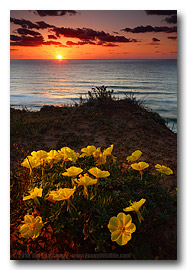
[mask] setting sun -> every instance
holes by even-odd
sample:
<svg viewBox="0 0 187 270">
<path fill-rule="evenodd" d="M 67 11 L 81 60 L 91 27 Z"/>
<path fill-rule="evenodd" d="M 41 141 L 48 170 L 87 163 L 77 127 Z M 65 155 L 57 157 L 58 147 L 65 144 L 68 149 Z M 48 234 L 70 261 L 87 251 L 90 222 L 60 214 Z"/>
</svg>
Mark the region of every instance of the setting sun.
<svg viewBox="0 0 187 270">
<path fill-rule="evenodd" d="M 61 60 L 62 59 L 62 55 L 57 55 L 57 59 Z"/>
</svg>

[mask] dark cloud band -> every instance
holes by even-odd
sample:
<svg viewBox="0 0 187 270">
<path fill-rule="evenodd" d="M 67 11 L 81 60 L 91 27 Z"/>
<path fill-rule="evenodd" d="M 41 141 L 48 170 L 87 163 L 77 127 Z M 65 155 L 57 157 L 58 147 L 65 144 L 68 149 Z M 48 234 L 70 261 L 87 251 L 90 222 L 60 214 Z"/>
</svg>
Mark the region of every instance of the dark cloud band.
<svg viewBox="0 0 187 270">
<path fill-rule="evenodd" d="M 165 21 L 169 24 L 176 24 L 177 22 L 177 15 L 171 15 L 173 16 L 166 17 L 164 21 Z"/>
<path fill-rule="evenodd" d="M 152 42 L 160 42 L 160 40 L 154 37 L 152 38 Z"/>
<path fill-rule="evenodd" d="M 177 22 L 177 10 L 147 10 L 145 11 L 147 15 L 155 15 L 162 16 L 160 15 L 165 16 L 169 16 L 165 18 L 164 21 L 169 24 L 176 24 Z"/>
<path fill-rule="evenodd" d="M 32 23 L 32 22 L 28 20 L 20 19 L 10 18 L 10 21 L 15 24 L 19 25 L 24 29 L 18 28 L 20 29 L 18 33 L 21 34 L 27 34 L 31 33 L 29 34 L 34 36 L 38 35 L 30 30 L 31 29 L 49 29 L 49 31 L 55 33 L 51 35 L 49 35 L 49 39 L 56 39 L 61 37 L 59 36 L 63 36 L 69 38 L 78 38 L 82 43 L 78 42 L 80 43 L 77 45 L 91 44 L 95 44 L 92 42 L 96 42 L 99 45 L 115 47 L 114 43 L 120 43 L 137 42 L 137 40 L 135 39 L 126 38 L 126 37 L 118 35 L 112 35 L 103 31 L 96 31 L 92 29 L 88 28 L 74 28 L 56 27 L 53 25 L 48 24 L 43 21 L 39 21 L 35 23 Z"/>
<path fill-rule="evenodd" d="M 168 36 L 168 39 L 175 40 L 177 39 L 177 36 Z"/>
<path fill-rule="evenodd" d="M 172 15 L 176 15 L 177 14 L 177 10 L 145 10 L 146 14 L 149 15 L 166 15 L 167 16 Z"/>
<path fill-rule="evenodd" d="M 129 39 L 123 36 L 117 36 L 111 35 L 108 33 L 103 32 L 105 31 L 96 31 L 92 29 L 88 28 L 78 28 L 74 29 L 74 28 L 54 27 L 54 28 L 50 30 L 53 31 L 57 37 L 63 36 L 69 38 L 77 38 L 83 41 L 95 41 L 106 42 L 111 43 L 109 42 L 115 43 L 119 43 L 136 42 L 136 40 L 134 39 Z"/>
<path fill-rule="evenodd" d="M 18 19 L 10 17 L 10 22 L 16 24 L 16 25 L 20 25 L 22 28 L 33 29 L 37 29 L 37 30 L 41 29 L 45 29 L 55 27 L 52 25 L 48 24 L 43 21 L 39 21 L 35 23 L 32 23 L 31 21 L 23 19 Z"/>
<path fill-rule="evenodd" d="M 32 11 L 36 14 L 42 17 L 49 16 L 62 16 L 69 15 L 73 15 L 77 14 L 77 11 L 71 10 L 34 10 L 36 11 Z"/>
<path fill-rule="evenodd" d="M 44 39 L 41 35 L 39 36 L 22 36 L 10 35 L 10 45 L 13 46 L 23 46 L 32 47 L 36 47 L 44 45 L 53 45 L 62 46 L 61 42 L 53 41 L 44 41 Z"/>
<path fill-rule="evenodd" d="M 58 38 L 54 35 L 48 35 L 48 39 L 56 39 Z"/>
<path fill-rule="evenodd" d="M 171 33 L 175 33 L 177 32 L 177 28 L 176 26 L 172 27 L 162 26 L 158 27 L 154 27 L 150 25 L 144 26 L 140 25 L 142 26 L 138 26 L 134 28 L 125 28 L 121 30 L 123 31 L 133 33 L 145 33 L 152 32 L 159 33 L 157 32 Z"/>
<path fill-rule="evenodd" d="M 39 36 L 40 36 L 42 35 L 38 32 L 31 30 L 23 28 L 18 28 L 17 31 L 18 34 L 23 35 Z"/>
</svg>

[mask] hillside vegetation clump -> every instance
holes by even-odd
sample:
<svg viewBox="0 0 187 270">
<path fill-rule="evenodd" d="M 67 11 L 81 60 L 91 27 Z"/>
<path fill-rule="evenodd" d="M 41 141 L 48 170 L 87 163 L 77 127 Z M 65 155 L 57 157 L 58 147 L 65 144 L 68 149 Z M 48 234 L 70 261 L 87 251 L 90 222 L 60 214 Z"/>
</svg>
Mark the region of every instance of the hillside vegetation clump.
<svg viewBox="0 0 187 270">
<path fill-rule="evenodd" d="M 169 195 L 168 191 L 160 185 L 160 180 L 165 174 L 169 175 L 173 173 L 171 169 L 163 165 L 157 164 L 153 165 L 146 162 L 138 162 L 142 153 L 139 149 L 127 157 L 125 162 L 121 164 L 112 154 L 113 144 L 105 149 L 91 145 L 81 149 L 81 154 L 68 147 L 63 147 L 59 150 L 43 151 L 45 150 L 34 151 L 24 159 L 19 170 L 11 176 L 11 222 L 15 223 L 13 234 L 17 241 L 12 242 L 12 247 L 15 251 L 14 257 L 33 255 L 40 259 L 44 254 L 53 257 L 54 247 L 58 250 L 59 259 L 66 255 L 66 259 L 75 259 L 73 254 L 82 254 L 79 259 L 85 259 L 83 254 L 98 254 L 103 253 L 107 258 L 107 254 L 113 254 L 121 259 L 126 256 L 130 259 L 147 259 L 166 258 L 175 256 L 174 248 L 168 245 L 174 241 L 172 232 L 169 228 L 175 226 L 176 206 L 176 197 Z M 162 254 L 164 245 L 168 247 L 167 254 Z"/>
</svg>

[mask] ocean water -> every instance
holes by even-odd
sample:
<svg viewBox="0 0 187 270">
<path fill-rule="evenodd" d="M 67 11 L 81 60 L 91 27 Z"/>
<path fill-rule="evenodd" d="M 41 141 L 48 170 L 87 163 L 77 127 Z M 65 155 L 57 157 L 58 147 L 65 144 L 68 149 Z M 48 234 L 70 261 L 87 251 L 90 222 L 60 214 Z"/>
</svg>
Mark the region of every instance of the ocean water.
<svg viewBox="0 0 187 270">
<path fill-rule="evenodd" d="M 143 100 L 145 106 L 160 114 L 167 121 L 170 128 L 177 133 L 177 60 L 173 59 L 165 60 L 150 60 L 146 59 L 130 60 L 43 60 L 16 60 L 10 60 L 10 103 L 11 107 L 18 108 L 26 107 L 32 110 L 38 110 L 44 105 L 52 105 L 73 104 L 79 102 L 80 96 L 84 99 L 88 91 L 93 87 L 104 85 L 114 90 L 114 94 L 117 98 L 122 99 L 127 95 L 133 95 L 138 100 Z"/>
</svg>

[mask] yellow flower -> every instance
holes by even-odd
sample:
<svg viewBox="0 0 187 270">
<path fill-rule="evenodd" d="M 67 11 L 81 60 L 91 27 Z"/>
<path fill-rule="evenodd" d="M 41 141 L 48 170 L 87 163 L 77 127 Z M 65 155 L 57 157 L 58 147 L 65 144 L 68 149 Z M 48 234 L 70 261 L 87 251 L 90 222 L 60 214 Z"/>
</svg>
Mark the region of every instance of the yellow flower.
<svg viewBox="0 0 187 270">
<path fill-rule="evenodd" d="M 131 206 L 127 207 L 124 209 L 122 210 L 129 212 L 129 211 L 133 211 L 137 213 L 138 219 L 141 224 L 141 220 L 144 220 L 139 210 L 141 206 L 145 203 L 146 199 L 143 199 L 143 197 L 140 201 L 136 202 L 136 201 L 132 203 L 131 202 Z"/>
<path fill-rule="evenodd" d="M 82 147 L 81 152 L 83 152 L 81 155 L 81 157 L 88 156 L 92 155 L 95 151 L 96 153 L 96 147 L 92 145 L 93 146 L 88 146 L 85 148 L 83 148 Z"/>
<path fill-rule="evenodd" d="M 39 216 L 35 217 L 31 215 L 25 215 L 24 220 L 24 224 L 20 226 L 20 232 L 22 237 L 27 238 L 31 238 L 33 239 L 38 237 L 40 233 L 43 226 L 42 218 Z"/>
<path fill-rule="evenodd" d="M 42 197 L 42 193 L 43 189 L 41 188 L 38 189 L 36 186 L 34 189 L 29 191 L 30 195 L 23 197 L 23 200 L 35 199 L 37 197 Z"/>
<path fill-rule="evenodd" d="M 90 173 L 96 177 L 97 178 L 104 178 L 109 176 L 111 174 L 107 171 L 103 171 L 96 167 L 94 167 L 90 169 L 89 172 Z"/>
<path fill-rule="evenodd" d="M 113 149 L 113 145 L 112 145 L 103 151 L 103 155 L 107 156 L 111 155 Z"/>
<path fill-rule="evenodd" d="M 68 147 L 62 147 L 64 148 L 60 148 L 62 149 L 58 151 L 64 161 L 68 161 L 69 160 L 75 162 L 76 162 L 77 158 L 79 157 L 79 153 L 76 153 L 75 151 Z"/>
<path fill-rule="evenodd" d="M 62 173 L 62 175 L 72 177 L 74 177 L 81 173 L 83 170 L 82 169 L 78 167 L 73 166 L 69 168 L 65 171 L 67 172 Z"/>
<path fill-rule="evenodd" d="M 50 200 L 51 199 L 56 201 L 67 200 L 73 195 L 76 189 L 76 187 L 72 188 L 74 189 L 66 188 L 59 188 L 59 189 L 55 191 L 51 191 L 49 194 L 49 195 L 48 199 Z"/>
<path fill-rule="evenodd" d="M 21 164 L 21 166 L 28 168 L 32 170 L 32 168 L 33 168 L 37 167 L 41 165 L 40 161 L 37 160 L 31 156 L 27 156 Z"/>
<path fill-rule="evenodd" d="M 143 153 L 139 150 L 137 150 L 130 155 L 132 156 L 129 156 L 126 158 L 128 162 L 133 162 L 139 159 L 142 154 Z"/>
<path fill-rule="evenodd" d="M 90 177 L 89 176 L 86 172 L 86 174 L 83 175 L 85 176 L 80 175 L 79 178 L 80 179 L 75 179 L 75 182 L 78 183 L 78 186 L 82 186 L 84 187 L 84 191 L 83 192 L 84 196 L 88 198 L 88 193 L 87 186 L 97 184 L 97 179 L 94 179 Z"/>
<path fill-rule="evenodd" d="M 98 157 L 103 153 L 101 151 L 101 147 L 99 147 L 95 150 L 96 151 L 91 154 L 96 158 Z"/>
<path fill-rule="evenodd" d="M 72 150 L 71 154 L 69 158 L 70 161 L 75 162 L 76 162 L 76 161 L 80 155 L 80 154 L 75 152 L 75 151 Z"/>
<path fill-rule="evenodd" d="M 132 219 L 130 215 L 126 215 L 123 213 L 119 213 L 116 218 L 115 216 L 110 218 L 108 226 L 109 231 L 110 229 L 111 235 L 111 239 L 112 241 L 116 241 L 118 245 L 122 246 L 126 244 L 127 244 L 128 241 L 131 240 L 131 234 L 136 231 L 136 227 L 134 223 L 132 223 Z"/>
<path fill-rule="evenodd" d="M 113 145 L 111 145 L 111 146 L 104 150 L 102 154 L 101 149 L 99 146 L 94 153 L 93 151 L 93 155 L 97 162 L 97 165 L 101 165 L 106 163 L 107 159 L 107 156 L 110 156 L 113 149 Z M 114 158 L 113 155 L 112 158 Z"/>
<path fill-rule="evenodd" d="M 98 147 L 95 152 L 92 153 L 93 156 L 96 160 L 97 165 L 101 165 L 106 163 L 106 157 L 108 156 L 102 154 L 104 153 L 101 152 L 101 148 L 99 147 Z"/>
<path fill-rule="evenodd" d="M 149 167 L 149 164 L 145 162 L 141 162 L 137 163 L 131 164 L 131 166 L 134 170 L 138 170 L 140 172 L 141 178 L 142 180 L 142 170 L 147 169 L 145 168 Z"/>
<path fill-rule="evenodd" d="M 52 150 L 48 153 L 46 154 L 48 154 L 47 159 L 47 160 L 50 164 L 52 162 L 56 163 L 60 161 L 62 157 L 61 156 L 56 150 Z"/>
<path fill-rule="evenodd" d="M 107 156 L 103 154 L 100 154 L 100 155 L 96 157 L 96 162 L 97 160 L 96 164 L 98 165 L 102 165 L 106 163 L 106 160 Z"/>
<path fill-rule="evenodd" d="M 150 166 L 149 165 L 149 164 L 145 162 L 141 162 L 137 163 L 131 164 L 131 167 L 136 170 L 141 171 Z"/>
<path fill-rule="evenodd" d="M 135 211 L 135 212 L 139 211 L 139 209 L 145 202 L 147 200 L 142 198 L 140 201 L 136 202 L 136 201 L 130 204 L 132 205 L 130 207 L 126 207 L 126 208 L 122 210 L 127 211 Z"/>
<path fill-rule="evenodd" d="M 68 147 L 64 147 L 62 148 L 60 149 L 62 150 L 58 150 L 59 153 L 64 161 L 68 161 L 68 160 L 70 156 L 71 149 Z"/>
<path fill-rule="evenodd" d="M 88 176 L 88 174 L 83 174 L 85 175 L 81 177 L 80 175 L 80 178 L 75 180 L 76 184 L 77 182 L 79 187 L 81 185 L 88 187 L 87 186 L 96 184 L 97 183 L 97 179 L 94 179 Z"/>
<path fill-rule="evenodd" d="M 155 166 L 156 170 L 163 174 L 169 175 L 174 173 L 173 172 L 170 168 L 163 165 L 158 164 L 156 165 Z"/>
<path fill-rule="evenodd" d="M 44 161 L 46 161 L 48 155 L 46 151 L 42 150 L 38 150 L 40 151 L 35 152 L 37 151 L 34 151 L 30 154 L 34 157 L 33 158 L 40 162 L 40 164 L 43 164 Z"/>
</svg>

